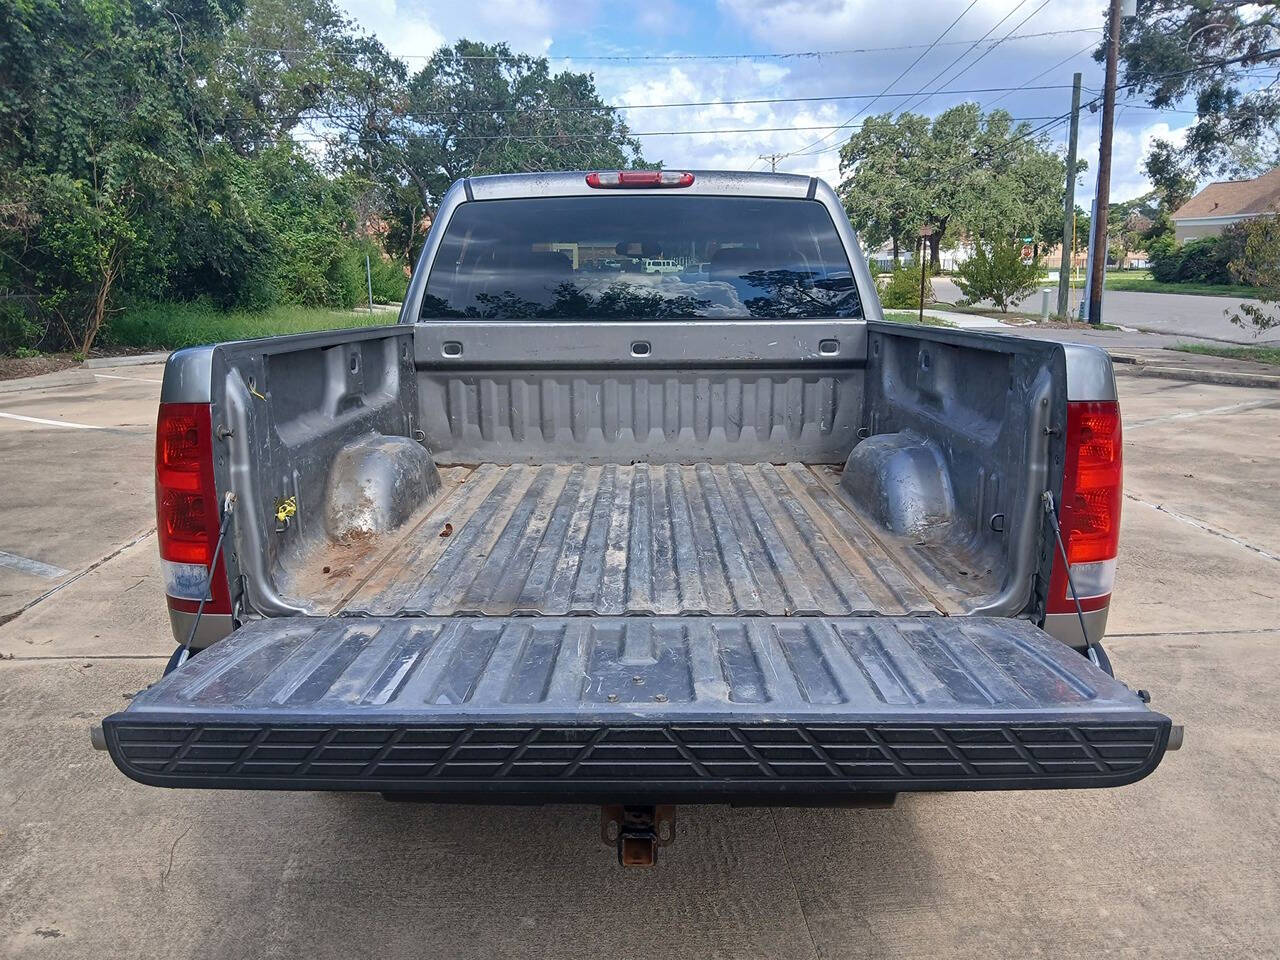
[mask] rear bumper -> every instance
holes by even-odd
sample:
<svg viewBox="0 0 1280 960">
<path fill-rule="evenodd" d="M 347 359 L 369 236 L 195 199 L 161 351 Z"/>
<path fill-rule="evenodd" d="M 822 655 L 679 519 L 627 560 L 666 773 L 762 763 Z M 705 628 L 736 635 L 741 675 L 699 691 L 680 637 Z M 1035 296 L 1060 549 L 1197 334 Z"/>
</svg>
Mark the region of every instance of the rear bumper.
<svg viewBox="0 0 1280 960">
<path fill-rule="evenodd" d="M 494 802 L 705 802 L 838 803 L 859 794 L 913 791 L 1110 787 L 1132 783 L 1154 770 L 1167 746 L 1170 724 L 1086 721 L 1068 724 L 934 722 L 930 724 L 762 723 L 724 725 L 513 725 L 499 721 L 451 726 L 417 724 L 392 726 L 241 724 L 175 725 L 107 723 L 107 745 L 119 769 L 141 783 L 170 787 L 407 792 L 442 801 L 484 798 Z"/>
<path fill-rule="evenodd" d="M 104 722 L 105 744 L 122 772 L 145 784 L 178 787 L 404 792 L 439 800 L 807 804 L 853 802 L 864 794 L 910 791 L 1108 787 L 1131 783 L 1154 771 L 1169 744 L 1171 722 L 1078 654 L 1022 621 L 985 619 L 541 618 L 422 620 L 315 620 L 298 618 L 255 623 L 186 663 Z"/>
</svg>

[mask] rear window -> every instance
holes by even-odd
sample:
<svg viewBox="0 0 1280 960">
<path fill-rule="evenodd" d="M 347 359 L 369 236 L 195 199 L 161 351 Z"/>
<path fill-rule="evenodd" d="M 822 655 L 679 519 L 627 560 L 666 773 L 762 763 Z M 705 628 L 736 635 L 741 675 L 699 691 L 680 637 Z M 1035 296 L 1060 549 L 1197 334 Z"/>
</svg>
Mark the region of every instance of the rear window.
<svg viewBox="0 0 1280 960">
<path fill-rule="evenodd" d="M 467 201 L 458 207 L 449 222 L 429 275 L 421 319 L 580 319 L 601 320 L 862 317 L 862 309 L 848 260 L 827 210 L 817 201 L 706 196 L 612 196 Z"/>
</svg>

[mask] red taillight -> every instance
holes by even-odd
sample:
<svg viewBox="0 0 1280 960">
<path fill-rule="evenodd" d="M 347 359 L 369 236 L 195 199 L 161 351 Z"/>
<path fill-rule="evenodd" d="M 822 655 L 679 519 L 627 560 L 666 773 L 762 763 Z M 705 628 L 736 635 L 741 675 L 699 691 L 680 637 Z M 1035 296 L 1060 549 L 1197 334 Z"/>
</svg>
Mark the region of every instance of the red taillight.
<svg viewBox="0 0 1280 960">
<path fill-rule="evenodd" d="M 1099 609 L 1107 604 L 1112 589 L 1118 545 L 1122 491 L 1122 438 L 1119 408 L 1116 402 L 1070 402 L 1067 409 L 1066 456 L 1059 519 L 1073 582 L 1084 609 Z M 1056 551 L 1047 609 L 1049 613 L 1073 612 L 1075 608 L 1060 555 Z"/>
<path fill-rule="evenodd" d="M 159 550 L 171 607 L 193 612 L 207 589 L 211 594 L 203 609 L 210 613 L 231 613 L 225 569 L 220 556 L 217 568 L 211 570 L 220 522 L 219 504 L 214 479 L 210 407 L 206 404 L 160 404 L 156 441 L 156 495 Z"/>
<path fill-rule="evenodd" d="M 587 185 L 594 188 L 675 188 L 688 187 L 694 183 L 694 175 L 689 172 L 659 171 L 622 171 L 604 172 L 587 173 L 586 178 Z"/>
</svg>

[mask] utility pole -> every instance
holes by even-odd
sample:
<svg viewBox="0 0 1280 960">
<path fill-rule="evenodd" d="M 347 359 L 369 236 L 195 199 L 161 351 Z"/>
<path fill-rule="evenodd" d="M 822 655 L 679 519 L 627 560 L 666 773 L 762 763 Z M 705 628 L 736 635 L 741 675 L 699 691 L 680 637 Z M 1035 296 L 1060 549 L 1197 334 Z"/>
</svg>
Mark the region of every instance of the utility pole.
<svg viewBox="0 0 1280 960">
<path fill-rule="evenodd" d="M 1113 132 L 1123 0 L 1109 0 L 1108 39 L 1099 150 L 1099 165 L 1095 204 L 1096 214 L 1092 224 L 1090 248 L 1091 272 L 1089 287 L 1088 322 L 1095 325 L 1102 323 L 1102 301 L 1106 267 L 1106 243 L 1112 156 Z"/>
<path fill-rule="evenodd" d="M 1070 124 L 1064 216 L 1063 236 L 1057 307 L 1058 316 L 1065 319 L 1068 315 L 1071 261 L 1074 250 L 1075 224 L 1075 195 L 1080 98 L 1082 76 L 1077 71 L 1073 78 L 1071 120 Z"/>
<path fill-rule="evenodd" d="M 777 172 L 777 162 L 787 156 L 787 154 L 781 153 L 773 153 L 771 154 L 763 154 L 758 156 L 758 159 L 764 160 L 768 160 L 770 163 L 771 172 Z"/>
</svg>

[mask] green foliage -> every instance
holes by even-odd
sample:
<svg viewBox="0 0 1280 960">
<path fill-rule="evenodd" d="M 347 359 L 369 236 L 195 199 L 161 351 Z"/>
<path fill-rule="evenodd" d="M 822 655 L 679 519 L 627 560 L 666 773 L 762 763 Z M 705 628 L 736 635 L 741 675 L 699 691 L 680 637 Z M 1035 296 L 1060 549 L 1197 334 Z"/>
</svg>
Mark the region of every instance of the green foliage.
<svg viewBox="0 0 1280 960">
<path fill-rule="evenodd" d="M 1275 132 L 1280 122 L 1280 91 L 1272 85 L 1255 83 L 1248 68 L 1274 60 L 1280 45 L 1280 6 L 1273 0 L 1254 4 L 1240 0 L 1140 0 L 1137 17 L 1126 19 L 1120 45 L 1124 82 L 1156 108 L 1173 107 L 1185 100 L 1196 104 L 1197 117 L 1190 127 L 1176 167 L 1198 173 L 1217 172 L 1255 174 L 1275 165 Z M 1100 62 L 1104 55 L 1101 45 L 1095 55 Z"/>
<path fill-rule="evenodd" d="M 363 273 L 364 267 L 364 257 L 368 257 L 374 303 L 385 304 L 402 301 L 407 290 L 408 276 L 403 266 L 398 262 L 386 256 L 377 245 L 368 240 L 356 247 L 356 254 L 359 259 L 358 266 Z"/>
<path fill-rule="evenodd" d="M 1153 280 L 1164 283 L 1176 283 L 1183 252 L 1172 234 L 1167 234 L 1156 239 L 1149 246 L 1150 270 Z"/>
<path fill-rule="evenodd" d="M 920 227 L 927 224 L 935 228 L 930 242 L 934 262 L 949 233 L 964 232 L 973 235 L 1030 235 L 1047 244 L 1060 241 L 1062 233 L 1062 206 L 1066 175 L 1065 164 L 1043 136 L 1031 136 L 1030 124 L 1014 122 L 1007 112 L 996 110 L 984 115 L 978 104 L 968 103 L 951 108 L 933 119 L 915 114 L 885 114 L 868 118 L 841 149 L 841 195 L 852 223 L 867 243 L 876 246 L 887 241 L 911 249 Z"/>
<path fill-rule="evenodd" d="M 1241 261 L 1245 254 L 1248 226 L 1247 222 L 1226 228 L 1220 236 L 1210 236 L 1191 240 L 1179 247 L 1171 235 L 1165 235 L 1152 243 L 1150 251 L 1152 276 L 1157 281 L 1171 283 L 1226 285 L 1236 281 L 1231 265 L 1233 261 Z"/>
<path fill-rule="evenodd" d="M 39 341 L 40 326 L 32 320 L 28 306 L 21 301 L 8 301 L 0 300 L 0 355 L 9 354 L 21 355 L 19 351 L 26 351 L 30 349 L 28 345 Z"/>
<path fill-rule="evenodd" d="M 1223 245 L 1219 237 L 1211 236 L 1188 241 L 1180 249 L 1180 257 L 1176 278 L 1177 282 L 1204 283 L 1223 283 L 1230 282 L 1228 267 L 1229 260 L 1225 258 L 1221 249 Z"/>
<path fill-rule="evenodd" d="M 1280 347 L 1252 346 L 1241 346 L 1233 347 L 1202 344 L 1180 344 L 1170 348 L 1182 352 L 1241 360 L 1280 366 Z"/>
<path fill-rule="evenodd" d="M 1227 315 L 1234 324 L 1254 331 L 1255 335 L 1280 325 L 1280 216 L 1270 215 L 1245 221 L 1240 225 L 1243 242 L 1242 248 L 1229 264 L 1230 273 L 1236 280 L 1259 287 L 1258 303 L 1243 302 L 1234 311 L 1228 310 Z"/>
<path fill-rule="evenodd" d="M 963 295 L 962 304 L 967 305 L 989 299 L 1003 312 L 1025 299 L 1040 285 L 1042 271 L 1038 257 L 1024 264 L 1021 254 L 1022 245 L 1016 239 L 977 243 L 973 254 L 957 267 L 956 282 Z"/>
<path fill-rule="evenodd" d="M 551 73 L 546 60 L 464 40 L 436 52 L 416 76 L 349 21 L 332 0 L 65 0 L 0 0 L 0 351 L 37 348 L 88 353 L 100 336 L 124 344 L 122 306 L 159 300 L 200 303 L 199 310 L 260 311 L 275 304 L 345 307 L 367 302 L 366 254 L 377 301 L 403 297 L 407 271 L 444 189 L 457 177 L 487 172 L 644 165 L 638 146 L 614 109 L 601 102 L 590 74 Z M 310 146 L 319 130 L 326 142 L 314 152 Z"/>
<path fill-rule="evenodd" d="M 897 264 L 881 287 L 880 296 L 882 307 L 889 309 L 919 308 L 921 304 L 920 298 L 921 286 L 921 270 L 919 266 Z M 926 274 L 925 281 L 925 299 L 927 303 L 935 298 L 931 281 Z"/>
<path fill-rule="evenodd" d="M 226 311 L 207 301 L 177 304 L 146 304 L 123 309 L 111 325 L 112 341 L 115 345 L 145 349 L 173 349 L 231 340 L 249 339 L 326 329 L 341 329 L 395 322 L 396 314 L 387 312 L 347 311 L 291 305 L 276 306 L 256 311 Z"/>
<path fill-rule="evenodd" d="M 407 85 L 403 143 L 403 175 L 416 186 L 425 206 L 433 207 L 449 184 L 458 178 L 495 172 L 644 167 L 639 146 L 618 114 L 599 98 L 590 74 L 550 73 L 546 59 L 515 53 L 505 44 L 486 44 L 464 40 L 437 51 Z M 580 109 L 559 112 L 548 108 L 568 103 Z"/>
<path fill-rule="evenodd" d="M 1166 140 L 1155 140 L 1143 164 L 1143 171 L 1151 182 L 1160 199 L 1161 207 L 1165 213 L 1172 213 L 1188 201 L 1195 192 L 1196 180 L 1187 174 L 1183 166 L 1183 153 Z"/>
</svg>

